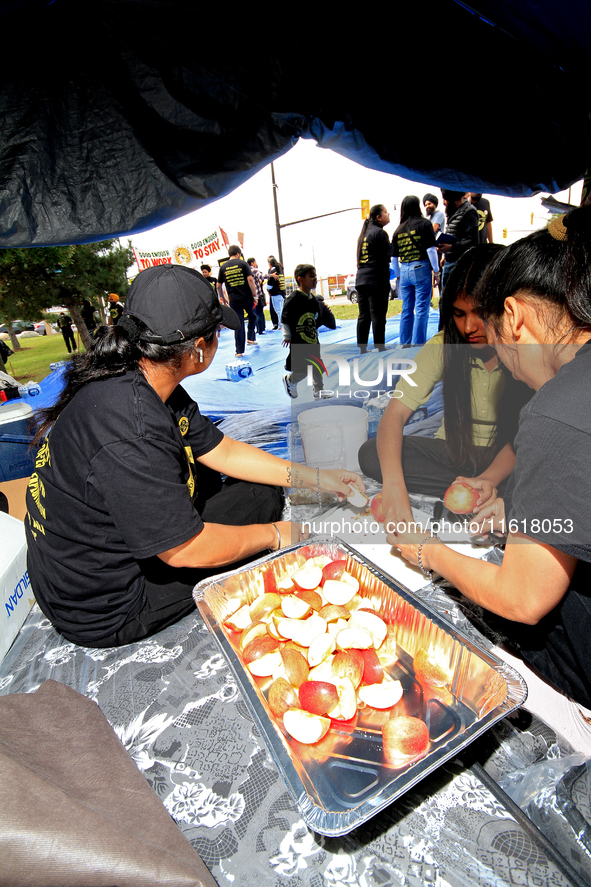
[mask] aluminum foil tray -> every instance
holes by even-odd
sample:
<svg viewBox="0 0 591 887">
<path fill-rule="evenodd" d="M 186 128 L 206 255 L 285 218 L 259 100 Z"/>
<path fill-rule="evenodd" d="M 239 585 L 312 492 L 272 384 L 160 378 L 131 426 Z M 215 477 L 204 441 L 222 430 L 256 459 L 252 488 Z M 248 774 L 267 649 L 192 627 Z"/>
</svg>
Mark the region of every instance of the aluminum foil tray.
<svg viewBox="0 0 591 887">
<path fill-rule="evenodd" d="M 255 561 L 246 568 L 203 581 L 195 587 L 193 595 L 201 614 L 227 659 L 270 752 L 309 829 L 328 836 L 345 835 L 379 812 L 525 701 L 528 692 L 524 680 L 514 669 L 470 640 L 345 543 L 333 541 L 302 543 Z M 360 581 L 360 595 L 371 599 L 384 621 L 397 625 L 398 661 L 388 669 L 392 677 L 402 682 L 404 693 L 393 714 L 421 717 L 428 726 L 431 743 L 427 754 L 396 769 L 383 758 L 381 726 L 392 712 L 360 711 L 354 727 L 332 728 L 320 743 L 305 746 L 294 741 L 270 712 L 266 698 L 272 678 L 254 678 L 242 664 L 237 644 L 240 639 L 223 625 L 238 599 L 249 604 L 258 596 L 260 570 L 271 569 L 279 580 L 297 562 L 304 563 L 303 548 L 315 555 L 327 554 L 331 559 L 347 558 L 347 570 Z M 430 688 L 416 679 L 411 661 L 420 647 L 437 651 L 454 675 L 447 688 Z"/>
</svg>

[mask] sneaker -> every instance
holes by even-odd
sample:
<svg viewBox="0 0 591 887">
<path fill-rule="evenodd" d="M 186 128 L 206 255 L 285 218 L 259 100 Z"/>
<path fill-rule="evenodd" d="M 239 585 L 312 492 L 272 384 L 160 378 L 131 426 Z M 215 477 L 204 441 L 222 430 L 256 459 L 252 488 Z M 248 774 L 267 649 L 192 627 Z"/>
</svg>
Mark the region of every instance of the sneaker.
<svg viewBox="0 0 591 887">
<path fill-rule="evenodd" d="M 297 398 L 297 382 L 294 386 L 291 382 L 290 378 L 290 374 L 286 373 L 283 377 L 283 384 L 287 394 L 292 398 Z"/>
<path fill-rule="evenodd" d="M 313 392 L 314 399 L 328 399 L 334 397 L 334 393 L 331 391 L 326 391 L 323 389 L 318 389 Z"/>
</svg>

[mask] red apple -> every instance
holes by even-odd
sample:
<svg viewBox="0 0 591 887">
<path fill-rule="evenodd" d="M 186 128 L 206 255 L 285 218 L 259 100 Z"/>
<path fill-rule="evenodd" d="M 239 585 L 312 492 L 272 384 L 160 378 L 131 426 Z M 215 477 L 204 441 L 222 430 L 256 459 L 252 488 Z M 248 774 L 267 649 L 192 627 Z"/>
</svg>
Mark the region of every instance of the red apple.
<svg viewBox="0 0 591 887">
<path fill-rule="evenodd" d="M 374 496 L 371 502 L 371 512 L 374 519 L 379 523 L 383 523 L 385 519 L 385 515 L 382 506 L 382 492 Z"/>
<path fill-rule="evenodd" d="M 430 739 L 426 724 L 420 719 L 408 716 L 401 716 L 388 721 L 382 726 L 383 746 L 386 759 L 398 759 L 402 757 L 415 757 L 423 754 L 428 750 Z"/>
<path fill-rule="evenodd" d="M 303 682 L 308 679 L 309 671 L 309 666 L 307 661 L 302 653 L 292 648 L 287 647 L 281 648 L 281 657 L 283 665 L 289 681 L 295 688 L 299 688 Z"/>
<path fill-rule="evenodd" d="M 319 593 L 313 590 L 300 590 L 298 589 L 292 593 L 297 597 L 305 601 L 316 611 L 320 611 L 323 605 L 323 600 Z"/>
<path fill-rule="evenodd" d="M 364 667 L 364 659 L 360 650 L 352 649 L 341 651 L 336 653 L 332 662 L 332 671 L 334 675 L 342 677 L 348 677 L 351 681 L 355 689 L 359 686 L 363 677 Z"/>
<path fill-rule="evenodd" d="M 279 677 L 271 684 L 268 694 L 268 704 L 274 716 L 282 719 L 287 710 L 294 709 L 300 709 L 301 705 L 296 691 L 286 679 Z"/>
<path fill-rule="evenodd" d="M 364 684 L 370 685 L 383 682 L 384 677 L 384 670 L 382 665 L 379 660 L 377 651 L 373 648 L 359 650 L 363 659 L 364 666 L 362 679 Z"/>
<path fill-rule="evenodd" d="M 263 572 L 263 578 L 264 592 L 270 594 L 277 593 L 277 583 L 275 575 L 272 569 L 269 568 Z"/>
<path fill-rule="evenodd" d="M 295 709 L 291 709 L 284 714 L 283 723 L 286 730 L 294 739 L 303 744 L 312 744 L 317 742 L 323 738 L 329 730 L 331 722 L 329 718 L 325 718 L 302 710 Z"/>
<path fill-rule="evenodd" d="M 322 569 L 322 585 L 327 580 L 340 580 L 343 572 L 346 570 L 347 562 L 344 558 L 340 560 L 332 561 Z"/>
<path fill-rule="evenodd" d="M 339 702 L 339 695 L 337 689 L 334 684 L 323 681 L 306 681 L 299 687 L 299 695 L 300 703 L 303 709 L 313 714 L 323 716 L 336 707 Z"/>
<path fill-rule="evenodd" d="M 480 497 L 480 491 L 465 482 L 454 482 L 445 492 L 443 501 L 446 508 L 450 511 L 457 514 L 467 514 L 473 512 L 477 502 Z"/>
</svg>

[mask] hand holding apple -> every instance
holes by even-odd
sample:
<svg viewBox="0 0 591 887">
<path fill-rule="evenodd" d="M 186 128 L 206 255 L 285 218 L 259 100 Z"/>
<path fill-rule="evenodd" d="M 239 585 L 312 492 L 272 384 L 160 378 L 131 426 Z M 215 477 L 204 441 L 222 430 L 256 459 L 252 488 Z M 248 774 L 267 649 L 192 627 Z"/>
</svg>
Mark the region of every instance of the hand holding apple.
<svg viewBox="0 0 591 887">
<path fill-rule="evenodd" d="M 456 514 L 468 514 L 473 512 L 480 497 L 480 491 L 465 481 L 455 481 L 445 492 L 443 501 L 446 508 L 450 511 Z"/>
<path fill-rule="evenodd" d="M 473 487 L 479 491 L 480 495 L 474 510 L 477 514 L 481 508 L 496 499 L 498 495 L 497 488 L 491 480 L 484 476 L 480 476 L 469 478 L 458 476 L 453 483 L 465 483 Z"/>
</svg>

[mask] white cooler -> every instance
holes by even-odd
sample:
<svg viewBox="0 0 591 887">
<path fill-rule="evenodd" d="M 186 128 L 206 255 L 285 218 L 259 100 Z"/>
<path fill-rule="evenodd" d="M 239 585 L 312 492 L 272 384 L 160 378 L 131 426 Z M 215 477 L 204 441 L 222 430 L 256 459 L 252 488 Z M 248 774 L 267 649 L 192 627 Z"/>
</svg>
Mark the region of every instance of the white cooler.
<svg viewBox="0 0 591 887">
<path fill-rule="evenodd" d="M 19 631 L 34 601 L 28 575 L 26 559 L 27 549 L 24 526 L 23 522 L 0 511 L 0 661 L 3 659 Z"/>
</svg>

